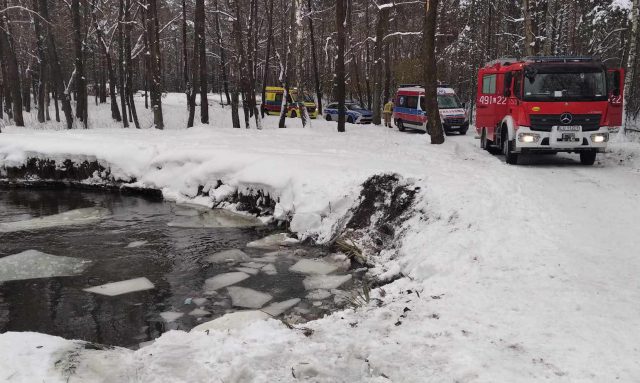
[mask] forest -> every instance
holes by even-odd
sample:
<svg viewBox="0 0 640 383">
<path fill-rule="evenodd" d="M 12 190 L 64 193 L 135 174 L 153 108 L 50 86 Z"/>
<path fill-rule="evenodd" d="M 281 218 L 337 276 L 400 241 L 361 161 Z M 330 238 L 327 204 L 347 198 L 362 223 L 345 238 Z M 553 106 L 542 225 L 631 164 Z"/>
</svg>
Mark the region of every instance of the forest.
<svg viewBox="0 0 640 383">
<path fill-rule="evenodd" d="M 163 129 L 162 96 L 167 92 L 184 92 L 189 108 L 188 127 L 197 120 L 208 124 L 208 94 L 217 93 L 232 109 L 232 126 L 261 127 L 260 104 L 266 86 L 293 87 L 315 99 L 321 114 L 323 105 L 338 98 L 338 92 L 374 111 L 374 122 L 380 123 L 380 107 L 401 83 L 424 83 L 426 4 L 436 4 L 435 53 L 438 81 L 451 86 L 472 109 L 476 86 L 476 72 L 487 62 L 497 58 L 542 55 L 582 55 L 599 57 L 607 66 L 626 68 L 626 119 L 635 120 L 640 112 L 640 93 L 637 88 L 640 63 L 637 52 L 640 40 L 638 0 L 443 0 L 437 1 L 335 0 L 0 0 L 0 54 L 2 70 L 0 85 L 0 115 L 7 125 L 25 126 L 22 113 L 37 113 L 37 122 L 55 121 L 67 128 L 87 128 L 88 103 L 110 104 L 112 118 L 124 127 L 149 128 L 140 124 L 134 97 L 144 97 L 145 108 L 151 108 L 154 128 Z"/>
</svg>

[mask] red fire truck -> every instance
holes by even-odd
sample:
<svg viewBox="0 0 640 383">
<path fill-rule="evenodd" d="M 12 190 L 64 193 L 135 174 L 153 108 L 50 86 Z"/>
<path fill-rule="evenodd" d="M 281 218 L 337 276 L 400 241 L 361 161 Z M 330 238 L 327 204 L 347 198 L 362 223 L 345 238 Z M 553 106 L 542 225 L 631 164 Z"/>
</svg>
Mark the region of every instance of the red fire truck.
<svg viewBox="0 0 640 383">
<path fill-rule="evenodd" d="M 489 63 L 479 71 L 477 95 L 476 130 L 481 139 L 481 147 L 491 152 L 503 152 L 508 164 L 517 164 L 519 153 L 551 153 L 564 152 L 579 153 L 582 165 L 591 165 L 595 162 L 596 154 L 604 152 L 609 138 L 609 129 L 621 126 L 624 74 L 623 69 L 608 69 L 601 61 L 588 57 L 532 57 L 524 59 L 500 59 Z"/>
</svg>

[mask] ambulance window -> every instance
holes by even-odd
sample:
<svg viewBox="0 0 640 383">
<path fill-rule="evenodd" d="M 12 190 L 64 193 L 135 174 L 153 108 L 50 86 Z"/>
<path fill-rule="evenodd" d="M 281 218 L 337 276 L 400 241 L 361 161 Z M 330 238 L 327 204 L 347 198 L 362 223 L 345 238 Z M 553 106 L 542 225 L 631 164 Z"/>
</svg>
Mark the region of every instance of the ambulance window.
<svg viewBox="0 0 640 383">
<path fill-rule="evenodd" d="M 422 111 L 426 111 L 426 98 L 423 96 L 421 96 L 420 99 L 420 108 Z"/>
<path fill-rule="evenodd" d="M 401 96 L 399 97 L 398 106 L 401 107 L 406 107 L 406 98 L 405 96 Z"/>
<path fill-rule="evenodd" d="M 282 104 L 283 94 L 281 93 L 276 93 L 275 96 L 275 104 L 280 105 Z"/>
<path fill-rule="evenodd" d="M 485 75 L 483 76 L 482 89 L 482 93 L 485 94 L 495 94 L 496 92 L 496 77 L 495 73 L 490 75 Z"/>
<path fill-rule="evenodd" d="M 418 97 L 416 96 L 410 96 L 406 97 L 406 107 L 412 109 L 417 109 L 418 105 Z"/>
</svg>

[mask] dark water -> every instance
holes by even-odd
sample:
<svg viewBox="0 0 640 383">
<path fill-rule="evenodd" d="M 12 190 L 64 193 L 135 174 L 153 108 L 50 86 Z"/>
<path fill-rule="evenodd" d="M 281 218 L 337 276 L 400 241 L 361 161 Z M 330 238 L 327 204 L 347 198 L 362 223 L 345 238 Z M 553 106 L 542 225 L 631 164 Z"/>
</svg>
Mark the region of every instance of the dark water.
<svg viewBox="0 0 640 383">
<path fill-rule="evenodd" d="M 108 217 L 97 222 L 80 226 L 68 226 L 0 234 L 0 258 L 32 249 L 49 254 L 91 260 L 90 264 L 81 275 L 0 282 L 0 331 L 35 331 L 63 337 L 119 346 L 136 347 L 139 343 L 151 340 L 170 329 L 188 330 L 196 325 L 235 310 L 223 289 L 216 296 L 207 296 L 203 290 L 205 280 L 220 273 L 234 270 L 234 265 L 212 265 L 201 259 L 220 250 L 240 248 L 252 256 L 259 257 L 273 250 L 244 249 L 247 243 L 274 232 L 268 228 L 241 228 L 202 229 L 170 227 L 167 223 L 196 214 L 198 210 L 165 202 L 155 202 L 136 197 L 71 190 L 0 190 L 0 222 L 12 222 L 60 213 L 78 208 L 101 207 L 108 211 Z M 257 274 L 237 284 L 274 295 L 273 302 L 294 298 L 303 298 L 297 309 L 304 320 L 319 316 L 331 308 L 331 297 L 321 306 L 304 299 L 306 293 L 302 284 L 303 275 L 286 272 L 296 260 L 295 256 L 279 257 L 275 265 L 278 271 L 277 275 Z M 111 297 L 85 292 L 83 288 L 145 276 L 155 285 L 154 289 Z M 201 307 L 212 314 L 198 318 L 187 313 L 199 306 L 184 303 L 186 298 L 209 298 Z M 158 314 L 169 311 L 185 313 L 174 322 L 166 322 Z M 309 256 L 322 256 L 322 249 L 302 249 Z M 126 248 L 129 243 L 146 240 L 145 246 Z"/>
</svg>

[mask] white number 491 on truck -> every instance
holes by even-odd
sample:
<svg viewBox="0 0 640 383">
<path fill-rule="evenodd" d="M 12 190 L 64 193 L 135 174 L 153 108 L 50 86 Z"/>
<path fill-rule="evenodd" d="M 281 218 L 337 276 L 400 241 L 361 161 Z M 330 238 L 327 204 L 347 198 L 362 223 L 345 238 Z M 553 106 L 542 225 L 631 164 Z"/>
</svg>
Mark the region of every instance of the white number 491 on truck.
<svg viewBox="0 0 640 383">
<path fill-rule="evenodd" d="M 562 152 L 579 153 L 582 165 L 591 165 L 595 162 L 596 154 L 604 152 L 609 138 L 609 130 L 621 126 L 624 74 L 623 69 L 609 69 L 599 60 L 587 57 L 530 57 L 523 60 L 513 59 L 500 59 L 489 63 L 479 71 L 476 105 L 476 130 L 481 139 L 481 147 L 491 152 L 502 151 L 508 164 L 517 164 L 519 153 L 555 153 Z"/>
</svg>

